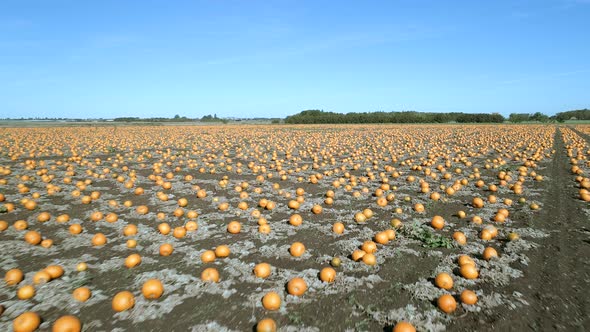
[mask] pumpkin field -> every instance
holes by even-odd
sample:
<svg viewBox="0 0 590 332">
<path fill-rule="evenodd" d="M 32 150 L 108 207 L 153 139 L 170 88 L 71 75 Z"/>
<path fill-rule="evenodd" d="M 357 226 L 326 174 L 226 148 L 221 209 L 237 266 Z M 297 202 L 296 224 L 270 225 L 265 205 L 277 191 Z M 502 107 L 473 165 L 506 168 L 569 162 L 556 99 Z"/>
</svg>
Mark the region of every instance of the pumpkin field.
<svg viewBox="0 0 590 332">
<path fill-rule="evenodd" d="M 389 331 L 590 330 L 590 270 L 587 258 L 590 254 L 590 125 L 277 125 L 145 126 L 106 125 L 0 128 L 0 331 Z"/>
</svg>

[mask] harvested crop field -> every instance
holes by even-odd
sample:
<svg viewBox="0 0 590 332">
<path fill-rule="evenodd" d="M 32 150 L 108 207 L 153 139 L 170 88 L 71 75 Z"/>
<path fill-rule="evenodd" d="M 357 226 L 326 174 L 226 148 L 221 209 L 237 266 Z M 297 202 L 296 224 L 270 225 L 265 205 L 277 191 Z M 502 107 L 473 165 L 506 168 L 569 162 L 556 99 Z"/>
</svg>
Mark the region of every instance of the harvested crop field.
<svg viewBox="0 0 590 332">
<path fill-rule="evenodd" d="M 60 316 L 75 315 L 85 331 L 253 331 L 265 317 L 273 320 L 279 331 L 390 331 L 400 322 L 410 322 L 418 331 L 527 330 L 590 330 L 590 266 L 586 257 L 590 257 L 590 125 L 334 125 L 275 126 L 157 126 L 0 128 L 0 270 L 6 277 L 0 288 L 0 330 L 11 330 L 16 317 L 28 311 L 38 314 L 40 330 L 49 330 Z M 125 290 L 132 296 L 122 301 L 117 294 Z"/>
</svg>

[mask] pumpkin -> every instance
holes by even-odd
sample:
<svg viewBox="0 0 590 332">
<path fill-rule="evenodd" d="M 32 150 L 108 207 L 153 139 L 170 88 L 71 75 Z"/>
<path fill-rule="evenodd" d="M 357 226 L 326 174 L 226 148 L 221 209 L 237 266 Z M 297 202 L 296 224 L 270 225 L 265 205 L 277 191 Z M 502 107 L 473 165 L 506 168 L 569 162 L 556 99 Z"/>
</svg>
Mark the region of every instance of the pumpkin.
<svg viewBox="0 0 590 332">
<path fill-rule="evenodd" d="M 468 305 L 473 305 L 477 303 L 478 299 L 478 298 L 475 292 L 466 289 L 461 293 L 460 298 L 461 302 Z"/>
<path fill-rule="evenodd" d="M 458 232 L 454 232 L 452 238 L 460 245 L 465 245 L 467 241 L 467 239 L 464 233 L 462 232 L 456 231 Z"/>
<path fill-rule="evenodd" d="M 38 328 L 41 323 L 41 318 L 37 313 L 33 312 L 25 312 L 13 319 L 13 332 L 30 332 L 34 331 Z"/>
<path fill-rule="evenodd" d="M 57 265 L 51 265 L 47 267 L 43 270 L 45 271 L 50 275 L 51 279 L 56 279 L 60 277 L 64 274 L 64 270 L 61 266 Z"/>
<path fill-rule="evenodd" d="M 435 278 L 435 285 L 440 288 L 447 290 L 451 289 L 453 286 L 453 280 L 451 276 L 447 273 L 443 272 L 438 274 Z"/>
<path fill-rule="evenodd" d="M 78 318 L 70 315 L 66 315 L 61 317 L 55 321 L 52 327 L 52 332 L 79 332 L 82 328 L 82 324 Z"/>
<path fill-rule="evenodd" d="M 279 309 L 281 305 L 281 299 L 278 293 L 271 291 L 263 296 L 262 301 L 263 307 L 268 310 L 274 311 Z"/>
<path fill-rule="evenodd" d="M 344 224 L 340 222 L 336 222 L 335 224 L 334 222 L 332 229 L 334 233 L 339 234 L 343 234 L 345 229 L 345 228 Z"/>
<path fill-rule="evenodd" d="M 240 233 L 241 229 L 241 224 L 237 221 L 232 221 L 228 224 L 227 229 L 227 231 L 232 234 L 236 234 Z"/>
<path fill-rule="evenodd" d="M 163 235 L 168 235 L 170 233 L 171 229 L 170 225 L 167 223 L 160 223 L 158 226 L 158 228 L 159 232 Z"/>
<path fill-rule="evenodd" d="M 260 263 L 256 265 L 255 266 L 253 270 L 253 271 L 256 277 L 261 278 L 267 278 L 271 273 L 271 268 L 270 264 L 266 263 Z"/>
<path fill-rule="evenodd" d="M 172 245 L 168 243 L 164 243 L 166 244 L 162 244 L 159 249 L 159 254 L 162 256 L 169 256 L 173 253 L 174 249 Z"/>
<path fill-rule="evenodd" d="M 130 225 L 125 226 L 123 230 L 123 234 L 126 236 L 131 236 L 136 235 L 138 230 L 137 231 L 137 226 L 133 224 L 128 224 Z"/>
<path fill-rule="evenodd" d="M 295 242 L 290 246 L 289 250 L 290 254 L 295 257 L 299 257 L 303 255 L 305 251 L 306 248 L 305 247 L 301 242 Z"/>
<path fill-rule="evenodd" d="M 80 302 L 84 302 L 88 300 L 91 296 L 92 295 L 91 290 L 87 287 L 79 287 L 74 290 L 72 294 L 72 297 L 76 300 Z"/>
<path fill-rule="evenodd" d="M 207 250 L 201 254 L 201 261 L 204 263 L 209 263 L 214 261 L 216 257 L 215 252 L 212 250 Z"/>
<path fill-rule="evenodd" d="M 384 231 L 380 232 L 378 232 L 374 237 L 375 242 L 383 245 L 387 244 L 389 242 L 389 238 L 388 234 Z"/>
<path fill-rule="evenodd" d="M 256 332 L 275 332 L 277 331 L 277 327 L 276 323 L 273 319 L 269 318 L 264 318 L 257 323 L 256 328 Z"/>
<path fill-rule="evenodd" d="M 396 236 L 396 231 L 393 229 L 388 229 L 384 231 L 390 241 L 393 240 L 395 240 Z"/>
<path fill-rule="evenodd" d="M 102 246 L 107 243 L 107 239 L 105 235 L 101 233 L 98 233 L 94 235 L 92 239 L 92 244 L 95 246 Z"/>
<path fill-rule="evenodd" d="M 39 271 L 33 276 L 33 280 L 34 284 L 42 284 L 51 281 L 51 276 L 47 271 L 43 270 L 40 271 Z"/>
<path fill-rule="evenodd" d="M 444 294 L 438 298 L 437 303 L 438 307 L 444 312 L 448 314 L 454 312 L 456 309 L 457 304 L 456 301 L 453 296 L 448 294 Z"/>
<path fill-rule="evenodd" d="M 134 296 L 131 292 L 127 291 L 121 291 L 114 296 L 112 300 L 112 309 L 118 312 L 126 311 L 127 310 L 131 308 L 135 305 L 135 300 Z"/>
<path fill-rule="evenodd" d="M 161 297 L 164 291 L 164 287 L 160 280 L 156 279 L 150 279 L 145 282 L 142 287 L 142 293 L 146 299 L 156 299 Z"/>
<path fill-rule="evenodd" d="M 362 244 L 361 249 L 362 250 L 366 253 L 374 253 L 377 251 L 377 247 L 375 243 L 375 242 L 368 240 Z"/>
<path fill-rule="evenodd" d="M 31 285 L 27 285 L 20 287 L 17 291 L 17 297 L 22 300 L 24 300 L 32 298 L 35 294 L 35 288 Z"/>
<path fill-rule="evenodd" d="M 336 278 L 336 272 L 333 268 L 329 267 L 324 267 L 320 272 L 320 280 L 322 280 L 324 282 L 333 283 Z"/>
<path fill-rule="evenodd" d="M 483 255 L 482 255 L 484 259 L 489 261 L 490 259 L 499 257 L 497 252 L 494 248 L 490 247 L 486 247 L 483 252 Z"/>
<path fill-rule="evenodd" d="M 287 290 L 289 294 L 296 296 L 300 296 L 304 294 L 306 292 L 307 288 L 307 284 L 304 279 L 299 277 L 296 277 L 292 279 L 287 283 Z"/>
<path fill-rule="evenodd" d="M 205 282 L 215 282 L 215 283 L 219 282 L 220 278 L 219 272 L 214 268 L 207 268 L 201 272 L 201 280 Z"/>
<path fill-rule="evenodd" d="M 393 332 L 416 332 L 416 330 L 414 326 L 410 323 L 405 321 L 399 321 L 394 327 L 392 331 Z"/>
<path fill-rule="evenodd" d="M 460 275 L 467 279 L 475 279 L 477 278 L 479 274 L 476 267 L 473 265 L 469 264 L 465 264 L 461 266 L 460 267 Z"/>
<path fill-rule="evenodd" d="M 299 226 L 302 224 L 303 220 L 300 214 L 294 214 L 290 216 L 289 220 L 289 224 L 293 225 L 294 226 Z"/>
<path fill-rule="evenodd" d="M 74 235 L 80 234 L 82 231 L 82 226 L 79 224 L 72 224 L 69 228 L 69 232 Z"/>
<path fill-rule="evenodd" d="M 377 263 L 375 255 L 371 253 L 366 253 L 362 258 L 363 263 L 364 263 L 371 266 L 376 265 Z"/>
<path fill-rule="evenodd" d="M 137 266 L 141 264 L 142 260 L 141 256 L 139 254 L 135 253 L 130 255 L 125 259 L 124 265 L 128 268 L 132 268 Z"/>
<path fill-rule="evenodd" d="M 215 253 L 216 257 L 221 258 L 225 258 L 229 256 L 231 252 L 228 246 L 226 245 L 221 245 L 215 248 Z"/>
<path fill-rule="evenodd" d="M 179 239 L 184 237 L 186 234 L 186 228 L 182 226 L 177 226 L 179 227 L 175 227 L 173 231 L 173 235 L 174 237 Z"/>
<path fill-rule="evenodd" d="M 12 269 L 7 271 L 4 278 L 7 285 L 12 286 L 10 285 L 15 285 L 19 283 L 23 280 L 24 276 L 23 272 L 19 269 Z"/>
<path fill-rule="evenodd" d="M 351 256 L 354 261 L 358 261 L 361 260 L 364 255 L 366 255 L 366 252 L 362 250 L 358 249 L 356 250 L 354 250 Z"/>
<path fill-rule="evenodd" d="M 436 229 L 439 230 L 443 229 L 443 228 L 445 225 L 445 221 L 442 216 L 437 215 L 433 217 L 431 221 L 431 226 Z"/>
</svg>

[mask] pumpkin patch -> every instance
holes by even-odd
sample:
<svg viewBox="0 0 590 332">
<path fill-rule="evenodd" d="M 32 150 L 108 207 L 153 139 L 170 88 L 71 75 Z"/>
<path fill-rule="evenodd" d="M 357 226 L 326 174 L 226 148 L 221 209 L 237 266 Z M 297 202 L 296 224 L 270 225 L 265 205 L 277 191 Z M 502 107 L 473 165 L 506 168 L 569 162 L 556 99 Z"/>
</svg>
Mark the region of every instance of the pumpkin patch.
<svg viewBox="0 0 590 332">
<path fill-rule="evenodd" d="M 74 331 L 86 329 L 165 330 L 169 325 L 181 329 L 223 329 L 269 331 L 301 328 L 412 331 L 457 324 L 460 316 L 476 317 L 480 311 L 522 306 L 525 301 L 507 287 L 527 274 L 528 256 L 542 239 L 553 235 L 550 230 L 535 226 L 536 220 L 550 215 L 551 191 L 556 181 L 551 170 L 566 162 L 571 203 L 586 214 L 590 209 L 590 146 L 586 139 L 590 126 L 516 125 L 446 125 L 236 126 L 104 126 L 91 127 L 3 128 L 0 143 L 0 233 L 3 282 L 0 288 L 0 298 L 7 311 L 0 316 L 0 329 Z"/>
</svg>

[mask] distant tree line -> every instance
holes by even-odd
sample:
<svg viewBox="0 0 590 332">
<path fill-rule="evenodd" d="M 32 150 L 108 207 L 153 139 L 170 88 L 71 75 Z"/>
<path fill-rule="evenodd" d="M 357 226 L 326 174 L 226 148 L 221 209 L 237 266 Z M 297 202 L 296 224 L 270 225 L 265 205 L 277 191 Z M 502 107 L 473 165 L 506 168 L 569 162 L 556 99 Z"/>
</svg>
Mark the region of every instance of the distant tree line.
<svg viewBox="0 0 590 332">
<path fill-rule="evenodd" d="M 177 114 L 173 118 L 155 117 L 150 118 L 128 117 L 121 117 L 113 119 L 113 121 L 118 122 L 192 122 L 196 121 L 207 122 L 221 122 L 226 123 L 227 121 L 226 119 L 218 118 L 216 114 L 212 115 L 206 115 L 201 118 L 188 118 L 185 116 L 181 116 Z"/>
<path fill-rule="evenodd" d="M 560 112 L 553 116 L 548 116 L 540 112 L 530 113 L 511 113 L 507 119 L 497 113 L 469 113 L 451 112 L 443 113 L 408 111 L 394 112 L 362 112 L 342 113 L 328 112 L 321 110 L 306 110 L 294 115 L 288 116 L 284 119 L 276 118 L 239 118 L 230 120 L 238 122 L 245 120 L 268 120 L 272 123 L 301 124 L 320 124 L 325 123 L 329 124 L 378 123 L 448 123 L 452 122 L 461 123 L 501 123 L 507 120 L 512 123 L 533 122 L 561 122 L 571 120 L 590 120 L 590 109 L 583 109 Z M 128 117 L 119 117 L 111 120 L 117 122 L 217 122 L 227 123 L 229 119 L 219 118 L 216 114 L 206 115 L 201 118 L 189 118 L 177 114 L 173 118 L 155 117 L 150 118 Z M 6 118 L 2 120 L 49 121 L 105 121 L 105 119 L 83 119 L 36 117 L 22 118 Z"/>
<path fill-rule="evenodd" d="M 509 116 L 508 121 L 509 121 L 513 123 L 518 123 L 530 121 L 535 121 L 544 123 L 555 119 L 552 119 L 548 116 L 539 112 L 537 112 L 533 114 L 523 113 L 511 113 Z"/>
<path fill-rule="evenodd" d="M 220 122 L 225 123 L 229 122 L 225 119 L 218 118 L 216 114 L 212 115 L 207 115 L 203 116 L 200 120 L 202 122 Z"/>
<path fill-rule="evenodd" d="M 343 124 L 362 123 L 446 123 L 450 122 L 465 123 L 502 123 L 505 119 L 502 115 L 495 113 L 490 114 L 484 113 L 478 113 L 474 114 L 454 112 L 452 113 L 431 113 L 411 111 L 393 112 L 384 112 L 344 113 L 327 112 L 320 110 L 306 110 L 294 115 L 289 116 L 285 119 L 285 123 L 292 124 L 320 124 L 324 123 L 333 124 L 339 123 Z"/>
<path fill-rule="evenodd" d="M 590 120 L 590 110 L 588 109 L 583 109 L 579 110 L 575 110 L 557 113 L 555 116 L 556 120 L 561 122 L 567 120 Z"/>
<path fill-rule="evenodd" d="M 186 122 L 195 121 L 194 119 L 190 119 L 184 116 L 181 117 L 180 115 L 176 115 L 172 118 L 156 117 L 147 118 L 131 117 L 122 117 L 114 118 L 113 121 L 118 122 Z"/>
<path fill-rule="evenodd" d="M 590 120 L 590 110 L 586 109 L 579 110 L 575 110 L 557 113 L 557 114 L 551 117 L 541 113 L 542 112 L 537 112 L 532 114 L 524 113 L 513 113 L 509 115 L 508 121 L 515 123 L 528 122 L 541 122 L 543 123 L 556 121 L 559 122 L 563 122 L 569 120 Z"/>
</svg>

